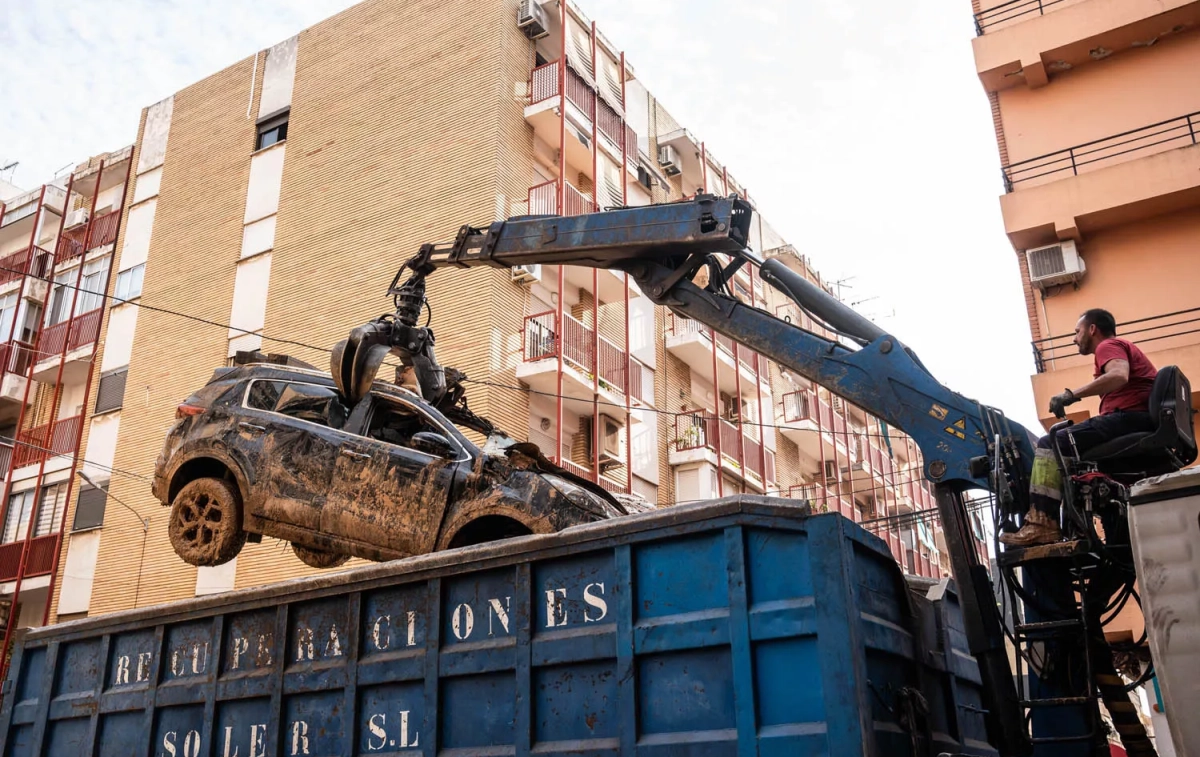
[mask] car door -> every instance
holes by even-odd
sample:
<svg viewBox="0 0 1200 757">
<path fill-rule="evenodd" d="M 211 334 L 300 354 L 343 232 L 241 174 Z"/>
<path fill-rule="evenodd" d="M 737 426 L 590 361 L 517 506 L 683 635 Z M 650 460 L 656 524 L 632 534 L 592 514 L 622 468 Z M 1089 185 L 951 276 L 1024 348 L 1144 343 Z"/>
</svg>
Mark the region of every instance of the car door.
<svg viewBox="0 0 1200 757">
<path fill-rule="evenodd" d="M 462 444 L 429 413 L 412 402 L 373 393 L 357 405 L 348 427 L 358 432 L 342 443 L 335 466 L 331 491 L 322 515 L 322 529 L 328 533 L 374 545 L 395 554 L 410 555 L 427 551 L 436 538 L 438 528 L 469 456 Z M 455 452 L 445 457 L 414 449 L 410 437 L 418 431 L 435 432 L 451 440 Z"/>
<path fill-rule="evenodd" d="M 321 512 L 325 505 L 340 446 L 350 436 L 340 429 L 348 416 L 334 389 L 297 380 L 257 379 L 249 383 L 236 429 L 242 449 L 247 450 L 255 477 L 248 506 L 255 516 L 316 531 L 321 527 Z"/>
</svg>

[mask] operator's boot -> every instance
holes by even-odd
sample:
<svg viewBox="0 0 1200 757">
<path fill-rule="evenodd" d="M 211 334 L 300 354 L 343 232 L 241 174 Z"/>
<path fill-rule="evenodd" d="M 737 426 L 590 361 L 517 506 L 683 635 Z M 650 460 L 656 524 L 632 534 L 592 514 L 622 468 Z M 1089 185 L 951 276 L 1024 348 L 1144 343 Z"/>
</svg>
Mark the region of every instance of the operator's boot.
<svg viewBox="0 0 1200 757">
<path fill-rule="evenodd" d="M 1017 532 L 1007 532 L 999 535 L 999 541 L 1007 546 L 1016 547 L 1027 547 L 1058 542 L 1062 539 L 1060 529 L 1057 521 L 1036 508 L 1031 506 L 1023 525 Z"/>
</svg>

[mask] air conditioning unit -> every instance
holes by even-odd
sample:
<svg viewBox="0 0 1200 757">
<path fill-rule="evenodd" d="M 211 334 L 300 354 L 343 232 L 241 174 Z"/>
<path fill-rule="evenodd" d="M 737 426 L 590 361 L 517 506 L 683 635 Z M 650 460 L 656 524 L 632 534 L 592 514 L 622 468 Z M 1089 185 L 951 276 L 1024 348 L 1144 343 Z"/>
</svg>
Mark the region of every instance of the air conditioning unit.
<svg viewBox="0 0 1200 757">
<path fill-rule="evenodd" d="M 524 31 L 527 37 L 534 40 L 549 36 L 548 25 L 545 11 L 536 0 L 522 0 L 518 6 L 517 21 L 517 26 Z"/>
<path fill-rule="evenodd" d="M 520 283 L 530 283 L 540 280 L 541 274 L 541 264 L 525 264 L 527 265 L 516 266 L 511 269 L 512 281 Z"/>
<path fill-rule="evenodd" d="M 672 145 L 663 145 L 659 147 L 659 163 L 667 174 L 672 176 L 681 174 L 681 163 L 678 151 Z"/>
<path fill-rule="evenodd" d="M 624 463 L 625 438 L 623 425 L 608 415 L 600 414 L 600 441 L 601 445 L 600 456 L 601 463 Z"/>
<path fill-rule="evenodd" d="M 1085 263 L 1078 253 L 1074 240 L 1066 240 L 1052 245 L 1026 250 L 1026 256 L 1031 284 L 1044 291 L 1047 287 L 1065 284 L 1074 284 L 1082 279 L 1086 270 Z"/>
<path fill-rule="evenodd" d="M 70 211 L 67 215 L 64 228 L 69 229 L 86 224 L 89 219 L 89 209 L 85 207 L 81 207 Z"/>
</svg>

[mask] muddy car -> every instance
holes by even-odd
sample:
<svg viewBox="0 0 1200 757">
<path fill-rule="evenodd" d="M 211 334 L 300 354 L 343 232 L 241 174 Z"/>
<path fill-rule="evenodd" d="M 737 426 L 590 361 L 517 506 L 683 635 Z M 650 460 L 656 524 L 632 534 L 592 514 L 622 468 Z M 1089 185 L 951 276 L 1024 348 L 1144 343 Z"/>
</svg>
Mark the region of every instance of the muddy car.
<svg viewBox="0 0 1200 757">
<path fill-rule="evenodd" d="M 365 398 L 348 409 L 328 373 L 289 366 L 258 364 L 218 369 L 208 384 L 181 404 L 155 468 L 152 492 L 170 511 L 168 533 L 173 548 L 184 561 L 197 566 L 216 566 L 235 558 L 247 541 L 258 542 L 265 535 L 289 541 L 297 557 L 312 567 L 336 567 L 352 556 L 375 560 L 387 560 L 520 535 L 554 532 L 570 526 L 606 519 L 647 507 L 609 492 L 550 463 L 532 446 L 496 435 L 481 450 L 448 420 L 411 391 L 378 381 Z"/>
</svg>

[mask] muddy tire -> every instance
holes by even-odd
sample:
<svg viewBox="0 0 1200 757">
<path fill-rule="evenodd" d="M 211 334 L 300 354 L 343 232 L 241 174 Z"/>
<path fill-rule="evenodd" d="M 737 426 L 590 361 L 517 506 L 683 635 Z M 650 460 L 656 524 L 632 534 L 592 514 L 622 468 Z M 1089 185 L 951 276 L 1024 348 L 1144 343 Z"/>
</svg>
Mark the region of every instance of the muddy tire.
<svg viewBox="0 0 1200 757">
<path fill-rule="evenodd" d="M 341 566 L 349 560 L 349 555 L 330 552 L 308 548 L 292 542 L 291 546 L 294 553 L 303 563 L 310 567 L 320 569 L 327 569 Z"/>
<path fill-rule="evenodd" d="M 215 566 L 228 562 L 239 554 L 248 537 L 242 526 L 242 506 L 236 485 L 217 478 L 201 478 L 188 483 L 175 497 L 171 506 L 168 527 L 168 534 L 173 550 L 187 563 L 197 566 Z"/>
</svg>

